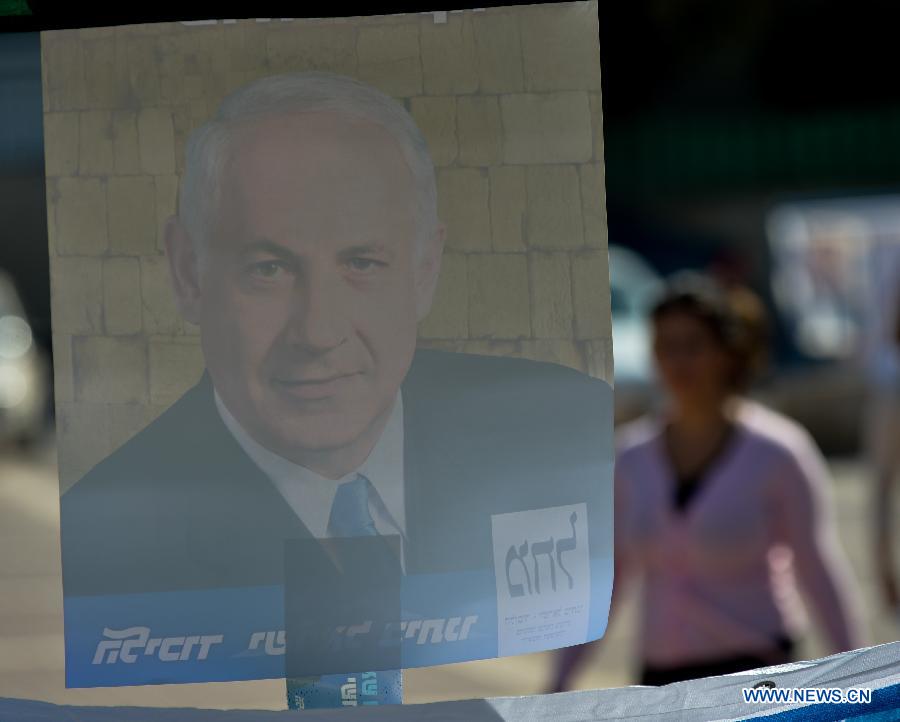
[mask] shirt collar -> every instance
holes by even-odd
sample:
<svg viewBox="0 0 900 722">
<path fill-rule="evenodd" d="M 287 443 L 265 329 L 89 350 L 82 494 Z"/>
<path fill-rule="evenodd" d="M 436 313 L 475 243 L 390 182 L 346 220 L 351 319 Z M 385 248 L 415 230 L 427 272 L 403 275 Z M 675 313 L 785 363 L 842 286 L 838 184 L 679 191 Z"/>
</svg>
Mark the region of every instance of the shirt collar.
<svg viewBox="0 0 900 722">
<path fill-rule="evenodd" d="M 320 488 L 324 486 L 336 489 L 339 484 L 352 479 L 357 472 L 368 478 L 377 491 L 387 509 L 401 530 L 405 529 L 405 511 L 403 481 L 403 412 L 402 393 L 398 391 L 389 417 L 380 437 L 367 458 L 358 469 L 337 480 L 329 480 L 315 472 L 273 452 L 253 439 L 227 408 L 214 388 L 215 405 L 223 422 L 238 443 L 258 467 L 280 488 L 284 482 L 306 484 Z"/>
</svg>

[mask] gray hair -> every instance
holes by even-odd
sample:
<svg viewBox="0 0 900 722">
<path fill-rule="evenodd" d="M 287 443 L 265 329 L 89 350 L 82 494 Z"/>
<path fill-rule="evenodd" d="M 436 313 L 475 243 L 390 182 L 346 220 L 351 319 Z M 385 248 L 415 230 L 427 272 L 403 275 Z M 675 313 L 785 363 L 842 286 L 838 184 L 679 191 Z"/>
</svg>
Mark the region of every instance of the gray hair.
<svg viewBox="0 0 900 722">
<path fill-rule="evenodd" d="M 179 196 L 179 215 L 199 257 L 203 257 L 219 201 L 221 176 L 227 160 L 232 126 L 239 122 L 267 115 L 290 112 L 333 111 L 379 124 L 395 138 L 411 173 L 416 196 L 417 250 L 423 249 L 426 240 L 437 228 L 437 197 L 434 166 L 424 137 L 412 118 L 402 105 L 374 87 L 349 77 L 323 72 L 302 72 L 261 78 L 234 91 L 224 99 L 213 118 L 193 131 L 187 140 L 185 169 Z"/>
</svg>

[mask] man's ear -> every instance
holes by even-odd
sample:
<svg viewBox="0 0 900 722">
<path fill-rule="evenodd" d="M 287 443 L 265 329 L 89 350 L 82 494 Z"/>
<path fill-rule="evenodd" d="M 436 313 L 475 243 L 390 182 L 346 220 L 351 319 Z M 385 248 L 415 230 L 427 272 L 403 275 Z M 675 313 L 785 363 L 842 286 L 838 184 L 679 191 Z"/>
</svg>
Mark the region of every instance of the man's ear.
<svg viewBox="0 0 900 722">
<path fill-rule="evenodd" d="M 446 232 L 446 228 L 444 224 L 439 223 L 432 236 L 425 243 L 425 248 L 417 254 L 415 279 L 416 305 L 417 318 L 420 322 L 427 316 L 431 308 L 439 277 Z"/>
<path fill-rule="evenodd" d="M 199 305 L 201 294 L 199 262 L 191 238 L 176 215 L 166 221 L 165 232 L 165 245 L 176 302 L 181 315 L 190 323 L 199 324 Z"/>
</svg>

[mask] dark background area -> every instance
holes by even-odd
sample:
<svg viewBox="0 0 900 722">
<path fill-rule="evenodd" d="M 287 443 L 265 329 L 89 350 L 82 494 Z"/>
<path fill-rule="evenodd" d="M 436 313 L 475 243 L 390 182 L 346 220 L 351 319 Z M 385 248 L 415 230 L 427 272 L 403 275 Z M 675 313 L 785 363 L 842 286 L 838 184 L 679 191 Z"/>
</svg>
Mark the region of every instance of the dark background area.
<svg viewBox="0 0 900 722">
<path fill-rule="evenodd" d="M 0 35 L 0 163 L 0 268 L 10 273 L 26 308 L 36 340 L 47 350 L 50 345 L 49 266 L 47 238 L 43 155 L 41 80 L 39 37 L 37 33 Z"/>
<path fill-rule="evenodd" d="M 722 3 L 711 0 L 644 0 L 630 3 L 600 2 L 600 38 L 610 241 L 637 249 L 662 271 L 726 264 L 770 301 L 769 260 L 764 234 L 765 214 L 778 200 L 808 196 L 867 194 L 895 190 L 900 179 L 900 85 L 896 78 L 895 32 L 900 20 L 900 3 L 867 1 L 842 4 L 828 0 L 744 0 Z M 776 318 L 775 357 L 783 365 L 800 361 Z"/>
</svg>

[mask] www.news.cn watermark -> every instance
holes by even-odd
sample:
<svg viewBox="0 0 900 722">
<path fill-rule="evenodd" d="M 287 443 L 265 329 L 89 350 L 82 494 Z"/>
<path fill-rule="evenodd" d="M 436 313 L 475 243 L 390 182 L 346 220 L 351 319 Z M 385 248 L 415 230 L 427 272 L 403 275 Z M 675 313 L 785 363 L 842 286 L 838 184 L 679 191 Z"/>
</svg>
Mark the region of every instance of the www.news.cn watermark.
<svg viewBox="0 0 900 722">
<path fill-rule="evenodd" d="M 762 685 L 751 688 L 742 689 L 744 703 L 751 704 L 866 704 L 871 702 L 872 690 L 864 688 L 776 688 Z"/>
</svg>

